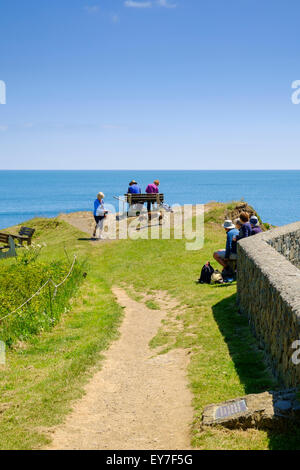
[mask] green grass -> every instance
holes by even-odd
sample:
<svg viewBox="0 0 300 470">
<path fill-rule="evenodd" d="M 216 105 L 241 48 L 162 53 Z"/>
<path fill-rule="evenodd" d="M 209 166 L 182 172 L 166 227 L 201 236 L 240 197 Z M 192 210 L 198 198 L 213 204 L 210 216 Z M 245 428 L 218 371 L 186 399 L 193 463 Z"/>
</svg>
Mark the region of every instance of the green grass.
<svg viewBox="0 0 300 470">
<path fill-rule="evenodd" d="M 263 361 L 262 354 L 256 348 L 255 341 L 249 329 L 247 320 L 238 314 L 236 304 L 236 285 L 211 286 L 195 284 L 203 264 L 208 260 L 212 260 L 212 253 L 224 244 L 224 233 L 217 222 L 222 213 L 222 208 L 208 215 L 205 234 L 205 247 L 200 251 L 185 251 L 185 240 L 138 240 L 134 242 L 129 240 L 118 244 L 104 247 L 102 257 L 102 268 L 110 285 L 119 284 L 127 284 L 134 287 L 137 292 L 144 292 L 145 288 L 154 290 L 164 290 L 177 299 L 184 308 L 179 311 L 178 316 L 174 311 L 174 317 L 182 322 L 184 328 L 168 328 L 168 322 L 160 329 L 157 335 L 151 342 L 151 347 L 162 346 L 166 352 L 173 348 L 188 348 L 191 352 L 191 360 L 188 373 L 191 387 L 194 395 L 195 420 L 193 428 L 193 445 L 205 449 L 259 448 L 263 449 L 268 448 L 268 435 L 261 431 L 240 432 L 236 431 L 212 430 L 204 433 L 200 431 L 200 420 L 203 407 L 208 404 L 218 402 L 248 393 L 257 393 L 276 386 Z M 249 433 L 252 437 L 249 444 Z"/>
<path fill-rule="evenodd" d="M 0 265 L 0 278 L 2 279 L 0 287 L 0 340 L 4 341 L 8 347 L 20 341 L 30 341 L 32 337 L 41 332 L 51 330 L 59 321 L 62 313 L 68 309 L 70 300 L 78 288 L 83 278 L 84 264 L 74 261 L 71 274 L 67 279 L 70 268 L 69 264 L 65 261 L 40 262 L 35 258 L 37 251 L 35 247 L 21 251 L 13 263 Z M 19 310 L 21 305 L 44 285 L 44 288 Z M 52 282 L 59 285 L 65 279 L 56 291 Z M 50 278 L 52 283 L 45 284 Z"/>
<path fill-rule="evenodd" d="M 117 336 L 117 327 L 121 318 L 121 310 L 113 301 L 108 287 L 101 281 L 87 281 L 82 288 L 83 297 L 75 301 L 72 314 L 66 316 L 63 322 L 50 333 L 44 334 L 26 348 L 8 352 L 7 362 L 8 366 L 1 373 L 0 425 L 1 433 L 1 449 L 29 449 L 37 447 L 48 442 L 47 435 L 41 431 L 59 423 L 63 415 L 70 411 L 71 400 L 82 396 L 82 386 L 91 374 L 93 368 L 102 357 L 99 352 L 106 349 L 110 341 Z M 97 296 L 92 295 L 97 288 Z"/>
<path fill-rule="evenodd" d="M 36 227 L 38 238 L 48 244 L 41 256 L 48 260 L 65 258 L 67 250 L 70 260 L 75 252 L 81 260 L 88 259 L 87 276 L 75 298 L 71 309 L 53 330 L 36 337 L 34 342 L 18 349 L 9 351 L 7 365 L 1 372 L 0 383 L 0 416 L 1 448 L 29 449 L 39 447 L 48 441 L 47 428 L 61 423 L 73 400 L 81 396 L 84 384 L 95 370 L 101 366 L 102 354 L 117 335 L 123 311 L 115 302 L 111 289 L 113 285 L 126 285 L 130 287 L 129 293 L 139 301 L 144 301 L 149 308 L 159 308 L 159 303 L 155 299 L 155 291 L 165 291 L 176 300 L 179 307 L 172 312 L 172 316 L 164 322 L 150 344 L 153 348 L 160 346 L 165 351 L 175 348 L 186 348 L 190 354 L 188 377 L 194 400 L 195 418 L 193 426 L 193 446 L 203 449 L 261 449 L 300 448 L 299 433 L 292 430 L 291 434 L 285 436 L 256 430 L 240 431 L 217 429 L 202 432 L 200 428 L 201 414 L 204 406 L 250 393 L 257 393 L 277 386 L 265 364 L 263 358 L 249 329 L 247 320 L 238 313 L 236 305 L 236 284 L 218 286 L 200 285 L 195 282 L 204 263 L 209 259 L 216 268 L 212 255 L 213 251 L 224 246 L 224 233 L 220 226 L 227 205 L 223 204 L 213 208 L 205 217 L 205 245 L 201 251 L 185 251 L 185 240 L 126 240 L 92 244 L 84 240 L 85 236 L 64 222 L 41 220 L 32 220 L 31 225 Z"/>
<path fill-rule="evenodd" d="M 91 257 L 87 276 L 73 300 L 71 310 L 63 315 L 62 321 L 50 331 L 31 338 L 30 342 L 21 344 L 13 349 L 7 349 L 7 366 L 1 366 L 0 385 L 0 449 L 30 449 L 39 447 L 49 442 L 48 428 L 61 422 L 65 414 L 69 412 L 72 400 L 82 396 L 83 386 L 94 371 L 101 367 L 102 354 L 118 334 L 118 329 L 122 316 L 122 309 L 116 302 L 106 281 L 93 266 Z M 92 247 L 80 243 L 78 239 L 83 235 L 65 223 L 53 224 L 48 225 L 48 221 L 36 220 L 32 223 L 38 227 L 40 237 L 48 243 L 41 255 L 41 259 L 65 259 L 65 247 L 71 260 L 73 253 L 79 254 L 80 261 L 86 258 Z"/>
<path fill-rule="evenodd" d="M 158 303 L 152 300 L 147 300 L 145 303 L 145 304 L 149 309 L 156 310 L 160 310 L 160 307 Z"/>
</svg>

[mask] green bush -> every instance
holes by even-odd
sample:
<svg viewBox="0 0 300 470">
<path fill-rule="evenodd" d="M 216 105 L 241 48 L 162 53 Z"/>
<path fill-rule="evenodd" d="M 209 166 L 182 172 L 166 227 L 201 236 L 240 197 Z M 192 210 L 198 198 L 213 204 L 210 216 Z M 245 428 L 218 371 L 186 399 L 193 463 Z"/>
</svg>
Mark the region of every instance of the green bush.
<svg viewBox="0 0 300 470">
<path fill-rule="evenodd" d="M 29 302 L 17 312 L 10 314 L 36 292 L 50 278 L 58 285 L 69 272 L 70 264 L 62 261 L 50 262 L 43 262 L 36 260 L 41 248 L 38 246 L 28 250 L 24 250 L 14 263 L 0 265 L 0 319 L 6 316 L 0 323 L 0 339 L 10 346 L 17 341 L 27 341 L 34 335 L 51 328 L 58 322 L 61 316 L 68 308 L 70 299 L 82 279 L 82 266 L 79 262 L 75 263 L 72 273 L 65 283 L 58 288 L 56 292 L 53 284 L 49 283 Z"/>
</svg>

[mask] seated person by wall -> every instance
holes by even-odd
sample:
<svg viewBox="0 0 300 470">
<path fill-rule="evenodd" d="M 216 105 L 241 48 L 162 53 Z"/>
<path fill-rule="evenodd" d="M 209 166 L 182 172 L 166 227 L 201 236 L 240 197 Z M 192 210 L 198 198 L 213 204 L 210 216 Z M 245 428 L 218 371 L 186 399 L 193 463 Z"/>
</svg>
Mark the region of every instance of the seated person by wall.
<svg viewBox="0 0 300 470">
<path fill-rule="evenodd" d="M 252 230 L 251 235 L 255 235 L 255 234 L 263 232 L 262 231 L 262 230 L 259 223 L 258 218 L 255 216 L 251 216 L 250 220 L 251 228 Z"/>
<path fill-rule="evenodd" d="M 217 251 L 213 254 L 214 259 L 221 265 L 224 267 L 228 267 L 228 260 L 232 260 L 237 258 L 236 250 L 236 246 L 233 245 L 233 239 L 238 237 L 239 232 L 231 220 L 225 220 L 223 227 L 226 232 L 226 249 L 221 249 Z"/>
<path fill-rule="evenodd" d="M 249 222 L 249 214 L 246 212 L 241 212 L 239 216 L 240 225 L 239 234 L 237 238 L 237 241 L 252 235 L 252 230 L 251 226 Z"/>
</svg>

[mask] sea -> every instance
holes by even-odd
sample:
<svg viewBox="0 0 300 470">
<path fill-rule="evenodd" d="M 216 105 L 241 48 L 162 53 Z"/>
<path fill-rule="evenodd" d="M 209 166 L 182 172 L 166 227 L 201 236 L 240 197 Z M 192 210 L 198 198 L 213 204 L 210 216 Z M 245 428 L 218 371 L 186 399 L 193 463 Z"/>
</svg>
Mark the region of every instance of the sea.
<svg viewBox="0 0 300 470">
<path fill-rule="evenodd" d="M 35 217 L 54 217 L 61 213 L 92 210 L 94 201 L 98 192 L 102 191 L 105 195 L 105 203 L 113 205 L 118 211 L 119 203 L 115 197 L 123 196 L 127 191 L 129 181 L 134 179 L 140 184 L 143 193 L 148 183 L 156 179 L 160 179 L 160 192 L 165 193 L 165 202 L 170 205 L 177 204 L 196 204 L 206 203 L 211 201 L 226 202 L 243 199 L 253 206 L 264 221 L 274 225 L 282 225 L 300 220 L 300 170 L 290 171 L 238 171 L 213 171 L 189 170 L 179 171 L 158 170 L 90 171 L 24 171 L 2 170 L 0 174 L 0 230 L 26 221 Z"/>
</svg>

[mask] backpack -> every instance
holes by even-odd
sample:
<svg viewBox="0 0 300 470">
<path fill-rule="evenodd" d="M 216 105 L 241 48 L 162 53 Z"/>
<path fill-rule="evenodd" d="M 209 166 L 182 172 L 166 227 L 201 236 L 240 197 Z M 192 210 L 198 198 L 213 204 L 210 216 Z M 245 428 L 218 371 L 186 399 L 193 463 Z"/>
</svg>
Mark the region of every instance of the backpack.
<svg viewBox="0 0 300 470">
<path fill-rule="evenodd" d="M 214 270 L 212 266 L 211 267 L 210 262 L 207 262 L 202 268 L 199 280 L 197 281 L 202 284 L 205 283 L 210 284 L 211 280 L 211 277 L 214 272 Z"/>
<path fill-rule="evenodd" d="M 214 284 L 222 284 L 224 281 L 221 273 L 218 270 L 214 271 L 214 272 L 211 277 L 211 282 Z"/>
</svg>

